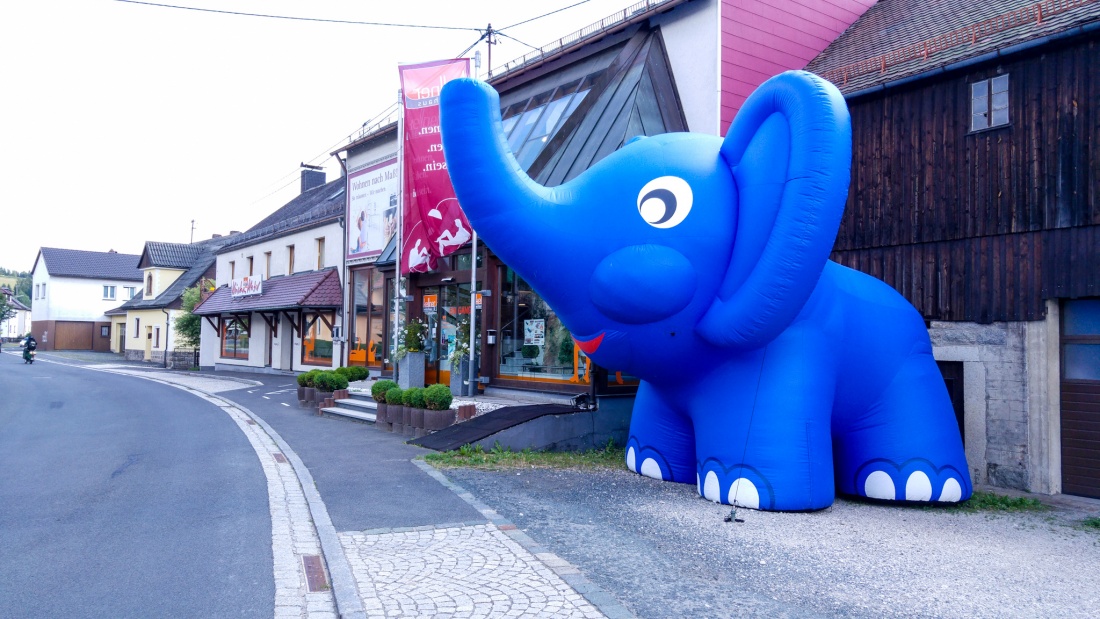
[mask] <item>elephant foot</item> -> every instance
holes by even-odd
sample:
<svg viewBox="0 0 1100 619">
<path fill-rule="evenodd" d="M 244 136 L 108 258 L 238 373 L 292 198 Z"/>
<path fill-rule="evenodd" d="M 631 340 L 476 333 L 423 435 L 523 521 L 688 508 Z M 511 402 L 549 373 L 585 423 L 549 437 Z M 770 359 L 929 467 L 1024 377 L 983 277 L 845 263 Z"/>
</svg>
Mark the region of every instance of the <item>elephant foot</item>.
<svg viewBox="0 0 1100 619">
<path fill-rule="evenodd" d="M 770 483 L 753 467 L 742 465 L 726 467 L 716 460 L 710 459 L 702 464 L 696 476 L 697 490 L 701 496 L 713 502 L 754 509 L 774 509 L 774 494 Z"/>
<path fill-rule="evenodd" d="M 640 448 L 636 450 L 634 446 L 629 446 L 626 452 L 626 460 L 627 468 L 636 473 L 662 481 L 671 480 L 667 473 L 668 469 L 667 464 L 662 471 L 660 462 L 664 462 L 664 458 L 654 450 L 650 448 Z"/>
<path fill-rule="evenodd" d="M 858 495 L 875 500 L 944 503 L 957 503 L 968 499 L 971 494 L 967 476 L 952 465 L 937 467 L 927 460 L 921 459 L 910 460 L 900 465 L 890 461 L 881 459 L 867 462 L 855 474 L 855 487 Z"/>
</svg>

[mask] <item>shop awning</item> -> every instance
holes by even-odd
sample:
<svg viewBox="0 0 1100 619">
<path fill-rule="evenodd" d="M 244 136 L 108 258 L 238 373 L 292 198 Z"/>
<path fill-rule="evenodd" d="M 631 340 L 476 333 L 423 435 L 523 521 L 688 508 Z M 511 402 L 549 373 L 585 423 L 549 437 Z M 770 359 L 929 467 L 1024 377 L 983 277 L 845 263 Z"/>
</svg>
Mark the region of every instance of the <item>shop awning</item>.
<svg viewBox="0 0 1100 619">
<path fill-rule="evenodd" d="M 242 297 L 232 297 L 229 286 L 222 286 L 193 309 L 195 315 L 211 316 L 225 314 L 243 314 L 253 312 L 270 312 L 296 310 L 328 310 L 337 309 L 342 305 L 343 294 L 338 274 L 334 267 L 322 270 L 285 276 L 273 277 L 262 282 L 262 294 Z"/>
</svg>

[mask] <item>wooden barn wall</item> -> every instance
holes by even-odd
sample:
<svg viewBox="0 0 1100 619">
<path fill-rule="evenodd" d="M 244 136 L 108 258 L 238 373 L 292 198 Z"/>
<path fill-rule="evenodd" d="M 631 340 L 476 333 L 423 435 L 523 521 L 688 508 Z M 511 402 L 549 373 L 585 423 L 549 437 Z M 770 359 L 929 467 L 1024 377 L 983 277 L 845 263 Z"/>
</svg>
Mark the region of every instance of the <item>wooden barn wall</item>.
<svg viewBox="0 0 1100 619">
<path fill-rule="evenodd" d="M 964 74 L 849 102 L 853 131 L 853 166 L 849 198 L 832 259 L 881 278 L 904 294 L 927 319 L 982 322 L 1042 319 L 1045 313 L 1044 299 L 1100 296 L 1100 99 L 1100 78 L 1094 77 L 1100 64 L 1100 43 L 1095 37 L 997 65 L 981 65 Z M 970 133 L 970 83 L 1009 73 L 1010 125 L 985 131 Z"/>
</svg>

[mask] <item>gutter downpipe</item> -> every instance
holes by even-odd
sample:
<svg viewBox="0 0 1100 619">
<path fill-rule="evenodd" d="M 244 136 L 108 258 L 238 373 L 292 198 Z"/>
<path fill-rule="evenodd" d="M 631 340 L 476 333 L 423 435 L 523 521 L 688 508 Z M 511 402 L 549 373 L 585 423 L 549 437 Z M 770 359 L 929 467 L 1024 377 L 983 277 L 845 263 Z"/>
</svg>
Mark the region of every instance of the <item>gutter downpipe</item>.
<svg viewBox="0 0 1100 619">
<path fill-rule="evenodd" d="M 992 60 L 1017 54 L 1050 43 L 1088 33 L 1100 29 L 1100 21 L 1078 26 L 1065 31 L 1026 41 L 1022 43 L 946 65 L 913 75 L 849 93 L 844 95 L 845 100 L 851 100 L 908 84 L 942 74 L 962 69 Z"/>
<path fill-rule="evenodd" d="M 342 175 L 345 181 L 345 202 L 344 215 L 339 219 L 342 232 L 342 246 L 343 252 L 340 259 L 342 266 L 342 281 L 341 336 L 339 366 L 347 366 L 350 360 L 345 357 L 345 350 L 350 354 L 350 346 L 346 347 L 344 345 L 348 338 L 350 322 L 354 319 L 354 311 L 348 312 L 350 293 L 350 269 L 347 262 L 348 239 L 346 225 L 350 204 L 349 180 L 345 161 L 337 155 L 336 158 L 341 167 Z M 348 315 L 353 317 L 349 320 Z"/>
<path fill-rule="evenodd" d="M 164 369 L 168 369 L 168 357 L 169 339 L 170 317 L 170 313 L 166 308 L 161 308 L 161 311 L 166 315 L 165 332 L 165 341 L 163 365 Z"/>
</svg>

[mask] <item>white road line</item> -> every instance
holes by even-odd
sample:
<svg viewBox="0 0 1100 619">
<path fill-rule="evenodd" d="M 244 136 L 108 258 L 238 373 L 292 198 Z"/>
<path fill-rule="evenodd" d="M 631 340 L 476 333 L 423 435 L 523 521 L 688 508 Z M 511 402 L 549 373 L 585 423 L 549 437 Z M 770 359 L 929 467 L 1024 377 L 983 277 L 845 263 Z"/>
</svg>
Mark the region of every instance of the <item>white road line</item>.
<svg viewBox="0 0 1100 619">
<path fill-rule="evenodd" d="M 290 407 L 289 406 L 289 404 L 285 403 L 280 403 L 284 406 Z"/>
<path fill-rule="evenodd" d="M 261 396 L 265 399 L 271 400 L 270 399 L 269 397 L 265 395 L 266 396 Z"/>
</svg>

